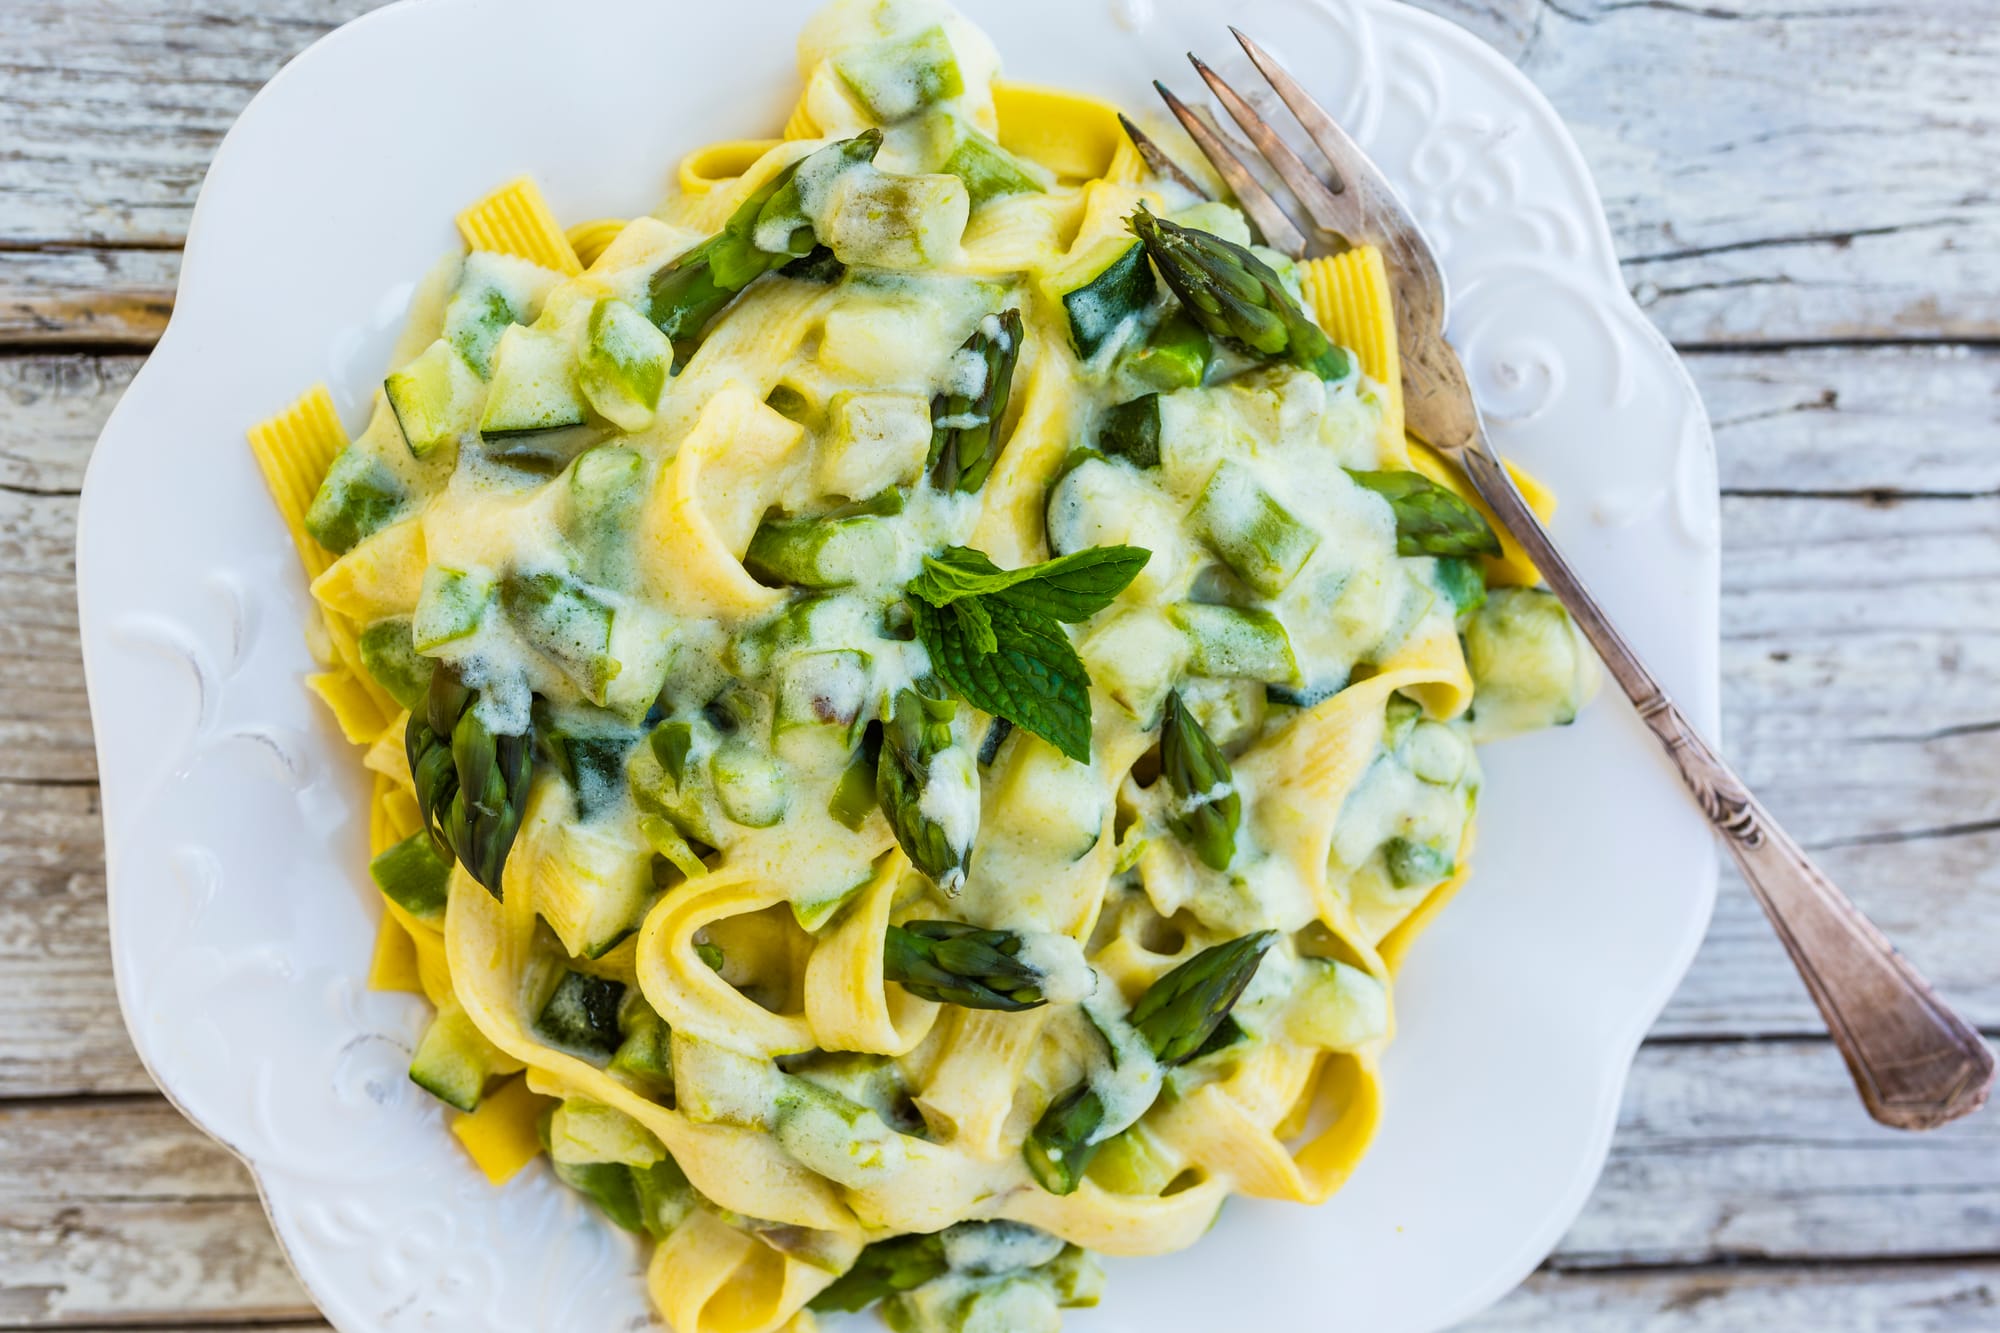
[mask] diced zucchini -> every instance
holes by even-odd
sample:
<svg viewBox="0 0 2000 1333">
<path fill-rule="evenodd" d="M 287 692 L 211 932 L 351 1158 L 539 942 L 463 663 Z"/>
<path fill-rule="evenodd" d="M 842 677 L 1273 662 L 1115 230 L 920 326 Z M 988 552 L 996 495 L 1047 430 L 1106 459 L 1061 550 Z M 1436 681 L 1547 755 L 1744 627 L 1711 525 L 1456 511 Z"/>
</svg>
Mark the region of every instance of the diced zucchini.
<svg viewBox="0 0 2000 1333">
<path fill-rule="evenodd" d="M 546 850 L 535 858 L 533 877 L 536 909 L 572 957 L 593 958 L 603 955 L 638 927 L 651 887 L 652 848 L 642 841 L 625 836 L 623 821 L 600 821 L 596 823 L 564 823 L 545 832 Z"/>
<path fill-rule="evenodd" d="M 1014 751 L 993 803 L 993 817 L 981 829 L 981 841 L 989 850 L 1010 844 L 1044 858 L 1080 859 L 1091 851 L 1101 836 L 1106 810 L 1106 799 L 1101 778 L 1091 765 L 1074 762 L 1048 744 L 1037 744 Z"/>
<path fill-rule="evenodd" d="M 381 892 L 412 915 L 421 919 L 434 919 L 442 915 L 447 902 L 447 887 L 452 863 L 439 856 L 427 830 L 420 831 L 385 849 L 371 860 L 370 873 Z"/>
<path fill-rule="evenodd" d="M 1225 748 L 1253 739 L 1263 724 L 1267 710 L 1267 685 L 1252 678 L 1197 678 L 1184 683 L 1180 690 L 1181 700 L 1200 726 L 1216 744 Z"/>
<path fill-rule="evenodd" d="M 1464 776 L 1471 760 L 1470 747 L 1457 730 L 1443 723 L 1420 721 L 1412 729 L 1401 750 L 1403 760 L 1415 776 L 1425 782 L 1441 786 L 1453 786 Z"/>
<path fill-rule="evenodd" d="M 584 550 L 600 539 L 622 542 L 641 502 L 644 459 L 636 450 L 607 444 L 584 452 L 571 465 L 560 519 L 564 537 L 573 547 Z"/>
<path fill-rule="evenodd" d="M 585 1196 L 616 1225 L 628 1231 L 641 1232 L 646 1229 L 637 1196 L 633 1170 L 622 1164 L 605 1162 L 571 1164 L 552 1160 L 552 1167 L 558 1179 Z"/>
<path fill-rule="evenodd" d="M 625 987 L 621 982 L 574 971 L 565 971 L 532 1024 L 537 1035 L 549 1044 L 589 1058 L 607 1059 L 615 1053 L 620 1042 L 618 1014 Z"/>
<path fill-rule="evenodd" d="M 642 430 L 651 423 L 673 359 L 672 345 L 668 338 L 636 309 L 622 301 L 606 297 L 595 302 L 588 319 L 585 340 L 579 350 L 575 382 L 590 406 L 627 433 Z"/>
<path fill-rule="evenodd" d="M 834 61 L 834 69 L 853 96 L 875 122 L 888 124 L 965 92 L 963 76 L 944 27 L 932 26 L 915 33 L 846 51 Z"/>
<path fill-rule="evenodd" d="M 1543 589 L 1503 588 L 1492 590 L 1487 604 L 1473 615 L 1464 632 L 1467 665 L 1475 683 L 1473 711 L 1475 737 L 1482 742 L 1548 726 L 1569 724 L 1597 685 L 1597 661 L 1556 596 Z"/>
<path fill-rule="evenodd" d="M 1416 700 L 1398 692 L 1391 695 L 1385 706 L 1384 749 L 1391 751 L 1400 751 L 1413 732 L 1423 713 L 1422 707 Z"/>
<path fill-rule="evenodd" d="M 577 389 L 575 352 L 569 340 L 558 331 L 515 325 L 506 328 L 495 351 L 492 384 L 477 429 L 483 439 L 500 439 L 581 425 L 587 420 L 586 403 Z"/>
<path fill-rule="evenodd" d="M 1269 612 L 1195 603 L 1180 603 L 1169 609 L 1171 618 L 1187 637 L 1190 670 L 1199 675 L 1296 684 L 1300 678 L 1297 663 L 1285 627 Z"/>
<path fill-rule="evenodd" d="M 474 428 L 482 383 L 473 368 L 451 343 L 441 337 L 409 364 L 388 376 L 383 387 L 410 452 L 417 458 L 427 458 L 443 446 L 455 444 Z"/>
<path fill-rule="evenodd" d="M 894 559 L 897 549 L 896 533 L 880 519 L 864 516 L 855 518 L 803 517 L 765 520 L 755 532 L 742 560 L 747 570 L 760 581 L 773 586 L 788 585 L 819 589 L 847 586 L 867 576 L 880 574 Z"/>
<path fill-rule="evenodd" d="M 403 708 L 415 710 L 426 696 L 435 664 L 415 651 L 411 617 L 395 617 L 371 623 L 359 636 L 358 645 L 363 668 Z"/>
<path fill-rule="evenodd" d="M 901 1137 L 873 1111 L 802 1077 L 782 1076 L 774 1106 L 772 1132 L 784 1149 L 809 1169 L 849 1188 L 863 1188 L 880 1182 L 884 1174 L 900 1166 L 904 1159 Z"/>
<path fill-rule="evenodd" d="M 481 571 L 463 571 L 441 566 L 426 569 L 418 604 L 412 622 L 412 642 L 418 654 L 429 654 L 450 643 L 466 638 L 476 632 L 494 596 L 494 582 Z"/>
<path fill-rule="evenodd" d="M 866 874 L 851 882 L 841 885 L 837 880 L 832 888 L 818 886 L 791 900 L 793 915 L 800 928 L 808 932 L 817 932 L 859 894 L 870 881 L 871 875 Z"/>
<path fill-rule="evenodd" d="M 1426 887 L 1443 881 L 1453 870 L 1453 862 L 1450 855 L 1438 847 L 1397 836 L 1383 845 L 1384 863 L 1392 882 L 1399 888 Z"/>
<path fill-rule="evenodd" d="M 1082 361 L 1091 362 L 1106 345 L 1112 343 L 1157 298 L 1158 282 L 1143 247 L 1135 241 L 1101 258 L 1101 265 L 1065 275 L 1059 292 L 1069 319 L 1072 343 Z"/>
<path fill-rule="evenodd" d="M 495 1074 L 502 1057 L 457 1004 L 449 1003 L 436 1014 L 418 1045 L 409 1070 L 412 1081 L 451 1107 L 468 1112 L 477 1108 L 488 1080 Z"/>
<path fill-rule="evenodd" d="M 778 654 L 818 642 L 836 643 L 830 627 L 842 616 L 842 604 L 835 595 L 816 593 L 794 600 L 773 616 L 739 633 L 728 647 L 728 665 L 741 677 L 760 676 L 767 672 Z"/>
<path fill-rule="evenodd" d="M 577 580 L 563 573 L 512 574 L 500 584 L 500 601 L 505 612 L 525 638 L 558 665 L 593 702 L 603 703 L 606 689 L 620 671 L 620 664 L 611 654 L 614 609 Z"/>
<path fill-rule="evenodd" d="M 709 767 L 717 799 L 725 815 L 737 823 L 752 828 L 768 828 L 782 819 L 789 803 L 789 785 L 784 766 L 776 757 L 748 744 L 730 743 L 717 748 L 711 757 Z"/>
<path fill-rule="evenodd" d="M 664 1239 L 692 1212 L 697 1202 L 697 1196 L 684 1173 L 670 1156 L 646 1169 L 632 1168 L 632 1176 L 641 1222 L 648 1233 L 656 1240 Z"/>
<path fill-rule="evenodd" d="M 1106 456 L 1122 458 L 1139 468 L 1155 468 L 1160 463 L 1160 427 L 1159 396 L 1156 392 L 1108 409 L 1100 417 L 1096 448 Z"/>
<path fill-rule="evenodd" d="M 1189 636 L 1157 611 L 1147 609 L 1123 612 L 1095 629 L 1079 649 L 1092 681 L 1144 726 L 1151 727 L 1157 720 L 1166 697 L 1189 657 Z"/>
<path fill-rule="evenodd" d="M 820 239 L 843 264 L 903 270 L 929 268 L 944 262 L 956 255 L 969 216 L 970 200 L 965 183 L 953 174 L 894 175 L 864 164 L 844 172 L 833 184 L 819 223 Z"/>
<path fill-rule="evenodd" d="M 619 1110 L 587 1098 L 570 1097 L 555 1108 L 548 1125 L 550 1158 L 558 1164 L 616 1163 L 639 1168 L 650 1167 L 667 1156 L 662 1143 L 645 1126 Z"/>
<path fill-rule="evenodd" d="M 304 517 L 304 527 L 319 544 L 336 554 L 344 554 L 370 535 L 401 518 L 410 498 L 403 483 L 387 465 L 356 441 L 335 457 Z"/>
<path fill-rule="evenodd" d="M 777 694 L 774 728 L 775 733 L 803 726 L 826 726 L 838 728 L 850 746 L 858 737 L 859 727 L 866 725 L 868 707 L 876 695 L 872 655 L 858 650 L 840 649 L 828 651 L 799 653 L 790 657 L 784 667 Z"/>
<path fill-rule="evenodd" d="M 856 500 L 914 482 L 924 466 L 932 435 L 930 404 L 925 398 L 906 394 L 842 392 L 828 402 L 828 433 L 819 445 L 815 477 L 821 490 Z"/>
<path fill-rule="evenodd" d="M 620 805 L 626 760 L 636 738 L 629 732 L 576 733 L 538 715 L 536 722 L 540 745 L 554 762 L 575 801 L 577 817 L 587 823 Z"/>
<path fill-rule="evenodd" d="M 1292 1042 L 1334 1050 L 1353 1050 L 1387 1034 L 1389 1013 L 1387 992 L 1380 981 L 1362 970 L 1334 960 L 1310 958 L 1302 960 L 1306 979 L 1295 991 L 1284 1021 L 1285 1034 Z"/>
<path fill-rule="evenodd" d="M 1155 1197 L 1179 1174 L 1182 1164 L 1142 1125 L 1134 1125 L 1102 1144 L 1090 1164 L 1087 1175 L 1102 1187 L 1115 1193 Z"/>
<path fill-rule="evenodd" d="M 645 606 L 628 606 L 613 617 L 610 647 L 613 674 L 594 701 L 635 726 L 647 715 L 658 700 L 674 660 L 673 622 L 666 614 Z"/>
<path fill-rule="evenodd" d="M 1436 559 L 1433 573 L 1434 581 L 1440 593 L 1453 603 L 1456 615 L 1463 616 L 1476 611 L 1486 603 L 1488 592 L 1482 568 L 1477 561 L 1464 557 L 1447 556 Z"/>
<path fill-rule="evenodd" d="M 671 1036 L 668 1026 L 648 1004 L 640 1000 L 628 1003 L 622 1028 L 623 1036 L 609 1066 L 610 1070 L 663 1090 L 672 1088 L 673 1078 L 670 1052 Z"/>
<path fill-rule="evenodd" d="M 939 163 L 938 172 L 957 176 L 964 182 L 974 210 L 991 200 L 1023 193 L 1040 193 L 1046 188 L 1042 180 L 1023 162 L 953 114 L 943 113 L 934 116 L 929 124 L 930 148 L 927 159 Z"/>
<path fill-rule="evenodd" d="M 1092 1252 L 1074 1244 L 1066 1244 L 1057 1257 L 1037 1270 L 1053 1287 L 1058 1304 L 1065 1308 L 1091 1308 L 1100 1303 L 1106 1279 L 1102 1263 Z"/>
<path fill-rule="evenodd" d="M 1190 515 L 1193 526 L 1239 578 L 1260 595 L 1274 599 L 1283 593 L 1319 546 L 1321 535 L 1295 517 L 1263 487 L 1248 467 L 1230 460 L 1218 465 Z"/>
<path fill-rule="evenodd" d="M 482 250 L 469 253 L 444 317 L 443 334 L 482 379 L 490 377 L 494 350 L 508 325 L 530 322 L 548 291 L 559 281 L 559 275 L 517 257 Z"/>
<path fill-rule="evenodd" d="M 1182 309 L 1177 308 L 1165 317 L 1143 345 L 1126 357 L 1124 367 L 1137 380 L 1161 392 L 1200 386 L 1213 356 L 1213 344 L 1209 335 Z"/>
</svg>

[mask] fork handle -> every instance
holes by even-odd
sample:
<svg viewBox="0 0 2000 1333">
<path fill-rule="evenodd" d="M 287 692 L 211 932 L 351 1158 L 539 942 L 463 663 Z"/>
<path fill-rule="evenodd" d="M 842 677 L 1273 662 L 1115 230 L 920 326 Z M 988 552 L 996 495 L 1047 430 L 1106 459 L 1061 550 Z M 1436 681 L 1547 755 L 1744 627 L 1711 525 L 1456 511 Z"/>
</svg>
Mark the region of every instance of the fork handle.
<svg viewBox="0 0 2000 1333">
<path fill-rule="evenodd" d="M 1885 937 L 1815 865 L 1699 734 L 1608 617 L 1518 492 L 1484 437 L 1451 452 L 1494 511 L 1532 559 L 1667 752 L 1713 828 L 1721 835 L 1819 1008 L 1871 1117 L 1886 1125 L 1911 1131 L 1937 1127 L 1978 1109 L 1986 1100 L 1994 1079 L 1995 1058 L 1980 1034 L 1938 997 L 1928 983 Z"/>
</svg>

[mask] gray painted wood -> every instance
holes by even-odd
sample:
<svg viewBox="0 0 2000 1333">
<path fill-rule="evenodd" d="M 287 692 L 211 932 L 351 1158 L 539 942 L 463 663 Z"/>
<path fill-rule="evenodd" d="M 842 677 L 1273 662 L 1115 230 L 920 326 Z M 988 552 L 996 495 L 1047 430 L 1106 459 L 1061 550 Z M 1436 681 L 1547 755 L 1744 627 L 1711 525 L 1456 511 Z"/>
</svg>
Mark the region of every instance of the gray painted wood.
<svg viewBox="0 0 2000 1333">
<path fill-rule="evenodd" d="M 2000 171 L 2000 32 L 1982 0 L 1875 6 L 1820 0 L 1425 0 L 1479 32 L 1532 74 L 1573 128 L 1597 177 L 1634 293 L 1686 354 L 1715 419 L 1724 486 L 1724 741 L 1747 778 L 1847 889 L 1979 1024 L 2000 1025 L 2000 360 Z M 0 10 L 0 562 L 0 1327 L 323 1328 L 279 1257 L 243 1170 L 158 1100 L 123 1035 L 109 979 L 95 768 L 77 655 L 71 534 L 89 443 L 168 317 L 190 206 L 207 160 L 238 109 L 292 53 L 372 0 L 14 0 Z M 1975 1330 L 2000 1324 L 2000 1132 L 1991 1114 L 1928 1137 L 1900 1137 L 1865 1120 L 1798 981 L 1742 888 L 1727 878 L 1709 940 L 1637 1063 L 1602 1185 L 1548 1267 L 1473 1327 L 1490 1330 Z"/>
</svg>

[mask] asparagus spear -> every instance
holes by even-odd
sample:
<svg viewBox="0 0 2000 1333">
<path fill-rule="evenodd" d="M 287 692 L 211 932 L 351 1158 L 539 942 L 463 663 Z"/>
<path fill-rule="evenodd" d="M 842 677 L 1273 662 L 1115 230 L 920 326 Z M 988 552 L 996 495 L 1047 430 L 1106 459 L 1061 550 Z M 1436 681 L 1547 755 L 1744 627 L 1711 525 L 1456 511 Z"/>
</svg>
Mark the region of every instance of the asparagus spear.
<svg viewBox="0 0 2000 1333">
<path fill-rule="evenodd" d="M 914 865 L 949 895 L 955 895 L 964 883 L 979 811 L 978 779 L 969 753 L 956 746 L 951 724 L 959 705 L 911 686 L 899 691 L 884 727 L 877 773 L 877 798 L 897 838 Z M 941 819 L 926 811 L 926 806 L 956 818 Z M 959 790 L 931 789 L 942 782 L 955 784 Z M 954 764 L 950 752 L 960 749 L 963 762 Z"/>
<path fill-rule="evenodd" d="M 1171 1068 L 1196 1056 L 1223 1022 L 1248 983 L 1278 932 L 1266 929 L 1204 950 L 1155 981 L 1128 1014 L 1127 1022 L 1138 1031 L 1159 1063 Z M 1037 1182 L 1052 1193 L 1066 1195 L 1075 1191 L 1099 1146 L 1105 1108 L 1098 1094 L 1084 1083 L 1052 1101 L 1023 1146 L 1024 1157 Z"/>
<path fill-rule="evenodd" d="M 1195 321 L 1211 335 L 1229 338 L 1268 358 L 1284 359 L 1329 381 L 1343 378 L 1350 369 L 1349 356 L 1310 321 L 1271 268 L 1248 249 L 1211 234 L 1164 220 L 1142 208 L 1127 220 L 1163 278 Z"/>
<path fill-rule="evenodd" d="M 912 1290 L 941 1275 L 949 1268 L 941 1239 L 936 1234 L 910 1234 L 866 1245 L 850 1269 L 809 1301 L 809 1308 L 817 1312 L 856 1312 L 892 1294 Z"/>
<path fill-rule="evenodd" d="M 1236 832 L 1240 824 L 1241 804 L 1227 759 L 1181 701 L 1177 691 L 1168 695 L 1162 727 L 1161 773 L 1178 803 L 1179 813 L 1167 820 L 1170 830 L 1213 870 L 1226 870 L 1234 854 Z"/>
<path fill-rule="evenodd" d="M 1043 1005 L 1042 973 L 1017 959 L 1023 941 L 1012 931 L 983 929 L 963 922 L 915 921 L 887 928 L 884 946 L 884 976 L 924 999 L 971 1008 L 1018 1012 Z"/>
<path fill-rule="evenodd" d="M 833 144 L 781 170 L 737 207 L 720 232 L 672 261 L 651 279 L 649 317 L 675 344 L 676 364 L 684 364 L 698 343 L 702 330 L 738 292 L 769 271 L 813 253 L 817 240 L 803 212 L 796 177 L 804 164 L 823 153 L 835 153 L 848 162 L 871 162 L 882 141 L 881 131 L 872 129 L 850 139 Z M 780 249 L 766 249 L 781 228 L 784 234 Z"/>
<path fill-rule="evenodd" d="M 972 353 L 984 364 L 980 390 L 974 395 L 942 394 L 933 399 L 933 434 L 927 465 L 931 470 L 933 483 L 941 491 L 977 492 L 984 484 L 999 453 L 998 427 L 1007 407 L 1024 329 L 1019 309 L 1011 309 L 997 317 L 997 328 L 990 328 L 985 319 L 960 349 Z"/>
<path fill-rule="evenodd" d="M 1348 476 L 1359 485 L 1383 497 L 1391 507 L 1396 523 L 1398 555 L 1409 556 L 1465 557 L 1476 555 L 1499 556 L 1503 549 L 1497 534 L 1477 508 L 1450 490 L 1414 471 L 1379 471 L 1349 470 Z"/>
<path fill-rule="evenodd" d="M 502 894 L 502 869 L 520 826 L 534 764 L 534 749 L 529 735 L 496 736 L 477 715 L 478 691 L 466 686 L 452 668 L 441 663 L 434 673 L 424 705 L 412 713 L 405 735 L 406 750 L 424 823 L 440 856 L 456 858 L 497 900 Z"/>
</svg>

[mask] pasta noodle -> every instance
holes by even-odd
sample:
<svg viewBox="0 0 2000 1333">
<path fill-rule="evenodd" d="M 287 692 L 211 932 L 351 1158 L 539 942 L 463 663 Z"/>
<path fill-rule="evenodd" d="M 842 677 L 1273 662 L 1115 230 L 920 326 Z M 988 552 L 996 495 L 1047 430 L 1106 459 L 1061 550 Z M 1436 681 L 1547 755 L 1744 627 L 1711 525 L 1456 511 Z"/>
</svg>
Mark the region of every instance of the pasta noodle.
<svg viewBox="0 0 2000 1333">
<path fill-rule="evenodd" d="M 496 1185 L 539 1158 L 616 1224 L 651 1239 L 650 1298 L 678 1333 L 807 1333 L 817 1312 L 885 1303 L 894 1326 L 923 1333 L 1038 1333 L 1100 1292 L 1096 1254 L 1153 1255 L 1195 1244 L 1230 1194 L 1321 1203 L 1358 1163 L 1385 1107 L 1379 1056 L 1394 1030 L 1393 973 L 1416 936 L 1466 881 L 1480 774 L 1474 743 L 1573 718 L 1595 679 L 1573 627 L 1461 476 L 1404 432 L 1392 284 L 1374 249 L 1296 264 L 1256 244 L 1240 212 L 1150 176 L 1109 103 L 999 80 L 991 43 L 939 0 L 835 0 L 800 38 L 803 93 L 780 138 L 731 140 L 690 152 L 654 216 L 560 225 L 531 180 L 516 180 L 458 217 L 468 250 L 429 279 L 366 430 L 350 441 L 323 386 L 249 436 L 310 581 L 323 668 L 308 678 L 371 775 L 370 873 L 384 895 L 369 984 L 424 995 L 436 1009 L 410 1075 L 455 1110 L 451 1131 Z"/>
</svg>

